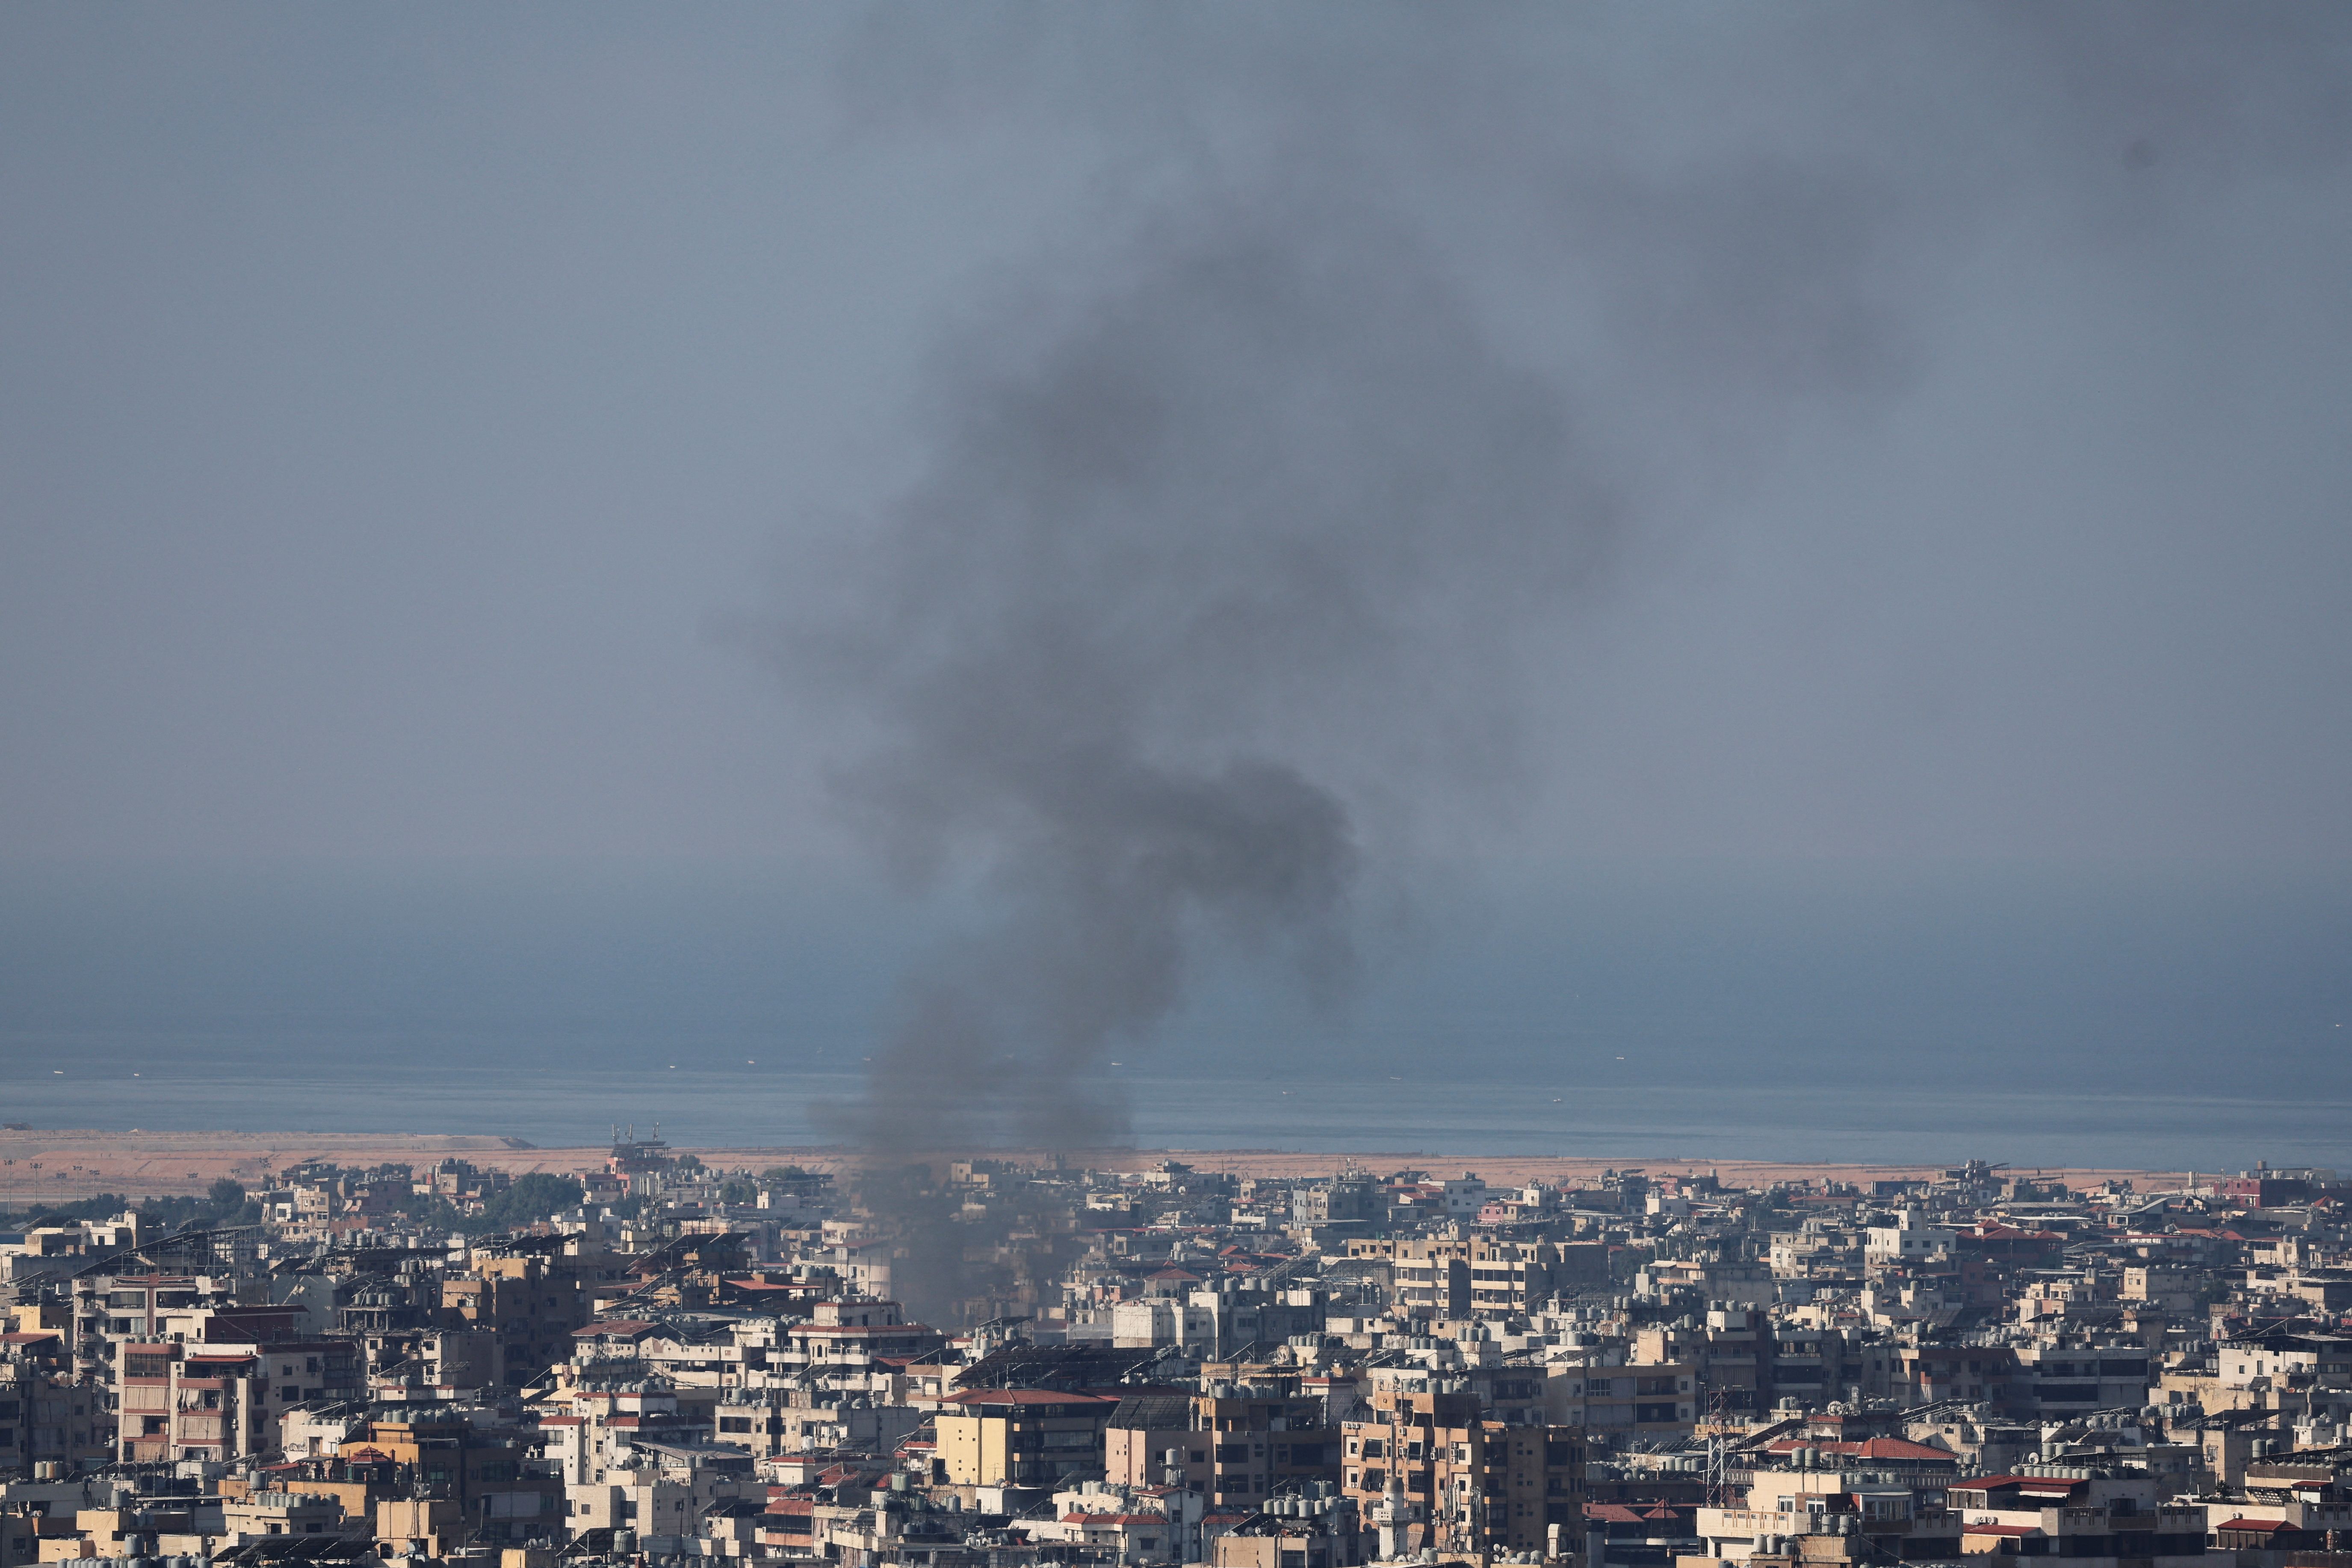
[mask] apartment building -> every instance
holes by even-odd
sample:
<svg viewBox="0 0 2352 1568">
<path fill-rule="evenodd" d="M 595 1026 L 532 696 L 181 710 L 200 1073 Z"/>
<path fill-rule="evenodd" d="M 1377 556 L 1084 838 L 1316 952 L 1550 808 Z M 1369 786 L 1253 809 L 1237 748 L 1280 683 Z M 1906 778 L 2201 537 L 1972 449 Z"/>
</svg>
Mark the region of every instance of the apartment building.
<svg viewBox="0 0 2352 1568">
<path fill-rule="evenodd" d="M 47 1330 L 0 1334 L 0 1471 L 31 1475 L 37 1466 L 56 1465 L 71 1468 L 104 1465 L 112 1459 L 113 1417 L 104 1409 L 102 1390 L 74 1382 L 61 1332 Z"/>
<path fill-rule="evenodd" d="M 1512 1426 L 1485 1419 L 1475 1395 L 1465 1393 L 1377 1390 L 1368 1408 L 1341 1425 L 1341 1487 L 1362 1516 L 1387 1526 L 1392 1536 L 1382 1542 L 1384 1556 L 1396 1548 L 1487 1555 L 1501 1552 L 1555 1552 L 1581 1538 L 1584 1496 L 1585 1432 L 1567 1426 Z"/>
<path fill-rule="evenodd" d="M 440 1308 L 453 1325 L 489 1332 L 498 1337 L 505 1378 L 516 1384 L 529 1381 L 572 1354 L 573 1331 L 588 1322 L 588 1303 L 578 1276 L 539 1255 L 476 1257 L 466 1273 L 443 1280 Z"/>
<path fill-rule="evenodd" d="M 124 1342 L 119 1346 L 113 1379 L 118 1453 L 124 1462 L 189 1460 L 230 1461 L 277 1448 L 280 1417 L 305 1402 L 358 1397 L 363 1386 L 356 1349 L 348 1340 L 286 1340 L 266 1343 Z"/>
<path fill-rule="evenodd" d="M 1047 1487 L 1102 1467 L 1103 1433 L 1120 1401 L 1109 1396 L 1041 1389 L 970 1390 L 943 1398 L 935 1419 L 938 1463 L 947 1484 L 962 1487 Z"/>
</svg>

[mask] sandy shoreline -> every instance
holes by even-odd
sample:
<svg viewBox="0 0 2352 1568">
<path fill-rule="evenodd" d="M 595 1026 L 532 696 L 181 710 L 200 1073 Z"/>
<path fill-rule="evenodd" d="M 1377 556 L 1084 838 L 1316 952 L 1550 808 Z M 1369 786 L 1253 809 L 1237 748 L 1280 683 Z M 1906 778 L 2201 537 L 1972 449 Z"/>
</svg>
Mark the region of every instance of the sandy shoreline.
<svg viewBox="0 0 2352 1568">
<path fill-rule="evenodd" d="M 393 1162 L 422 1166 L 449 1156 L 515 1173 L 577 1173 L 602 1166 L 606 1147 L 535 1148 L 512 1139 L 458 1135 L 37 1131 L 0 1131 L 0 1205 L 14 1208 L 37 1201 L 59 1202 L 111 1191 L 136 1197 L 198 1194 L 224 1175 L 255 1187 L 270 1173 L 313 1158 L 361 1166 Z M 1267 1150 L 1177 1150 L 1125 1148 L 1066 1152 L 1069 1163 L 1109 1170 L 1140 1170 L 1171 1158 L 1202 1171 L 1276 1177 L 1325 1176 L 1349 1162 L 1380 1174 L 1409 1167 L 1453 1176 L 1466 1168 L 1496 1184 L 1538 1179 L 1555 1184 L 1596 1176 L 1605 1169 L 1642 1168 L 1655 1173 L 1716 1171 L 1727 1184 L 1752 1185 L 1790 1179 L 1885 1180 L 1935 1174 L 1943 1166 L 1853 1163 L 1793 1158 L 1782 1162 L 1496 1156 L 1470 1158 L 1369 1151 L 1350 1154 Z M 846 1147 L 679 1147 L 715 1166 L 761 1169 L 784 1163 L 836 1173 L 866 1163 L 863 1152 Z M 2050 1167 L 2044 1173 L 2082 1187 L 2121 1176 L 2149 1191 L 2180 1184 L 2182 1173 Z M 971 1154 L 1034 1163 L 1045 1157 L 1038 1152 L 988 1150 L 938 1152 L 931 1160 Z"/>
</svg>

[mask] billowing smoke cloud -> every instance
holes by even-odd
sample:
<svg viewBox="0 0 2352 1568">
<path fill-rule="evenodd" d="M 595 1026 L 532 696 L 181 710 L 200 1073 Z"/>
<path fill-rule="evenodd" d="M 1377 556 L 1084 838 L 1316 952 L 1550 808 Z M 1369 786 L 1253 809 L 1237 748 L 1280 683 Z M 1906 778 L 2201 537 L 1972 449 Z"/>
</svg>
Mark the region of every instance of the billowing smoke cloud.
<svg viewBox="0 0 2352 1568">
<path fill-rule="evenodd" d="M 1091 1098 L 1085 1076 L 1108 1043 L 1144 1037 L 1178 1005 L 1204 942 L 1270 958 L 1318 992 L 1343 984 L 1351 963 L 1347 916 L 1363 848 L 1360 813 L 1379 814 L 1395 779 L 1475 781 L 1508 765 L 1516 712 L 1514 640 L 1528 614 L 1578 582 L 1605 547 L 1611 509 L 1584 473 L 1569 415 L 1556 391 L 1496 352 L 1414 239 L 1371 212 L 1219 199 L 1165 216 L 1077 300 L 1016 310 L 949 353 L 926 474 L 862 544 L 848 620 L 794 644 L 804 668 L 823 668 L 877 724 L 879 743 L 839 780 L 844 799 L 896 858 L 929 866 L 976 848 L 1003 922 L 930 974 L 874 1078 L 873 1129 L 918 1145 L 982 1134 L 1073 1147 L 1116 1131 L 1116 1109 Z"/>
<path fill-rule="evenodd" d="M 1502 12 L 1460 15 L 1357 7 L 1220 14 L 1197 27 L 1141 12 L 1130 37 L 1031 26 L 1019 13 L 882 30 L 852 73 L 881 131 L 989 96 L 1115 131 L 1120 194 L 1084 235 L 1065 235 L 938 355 L 917 430 L 918 476 L 866 524 L 775 646 L 794 679 L 845 701 L 865 735 L 837 795 L 893 862 L 921 874 L 976 866 L 998 921 L 921 976 L 895 1041 L 877 1057 L 864 1131 L 903 1148 L 986 1139 L 1076 1147 L 1116 1133 L 1119 1111 L 1088 1085 L 1105 1047 L 1150 1036 L 1213 952 L 1262 957 L 1323 994 L 1347 983 L 1351 902 L 1366 866 L 1431 817 L 1509 798 L 1532 672 L 1559 668 L 1528 656 L 1643 525 L 1718 503 L 1808 400 L 1868 416 L 1914 384 L 1982 234 L 1998 256 L 2079 253 L 2096 266 L 2249 159 L 2336 155 L 2344 136 L 2319 69 L 2289 12 L 2166 11 L 2168 33 L 2113 8 L 2053 29 L 2035 11 Z"/>
</svg>

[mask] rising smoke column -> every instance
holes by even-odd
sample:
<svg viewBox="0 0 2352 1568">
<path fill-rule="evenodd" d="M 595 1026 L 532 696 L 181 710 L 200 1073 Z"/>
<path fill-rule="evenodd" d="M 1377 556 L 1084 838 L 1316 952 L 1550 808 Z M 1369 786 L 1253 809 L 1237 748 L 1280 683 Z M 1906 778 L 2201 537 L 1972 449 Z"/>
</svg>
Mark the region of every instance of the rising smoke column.
<svg viewBox="0 0 2352 1568">
<path fill-rule="evenodd" d="M 865 134 L 957 132 L 974 105 L 1106 134 L 1108 221 L 1038 247 L 1031 291 L 973 316 L 930 377 L 913 480 L 770 646 L 794 683 L 843 703 L 865 742 L 835 775 L 840 800 L 897 866 L 978 875 L 999 920 L 920 974 L 857 1122 L 876 1149 L 926 1150 L 981 1139 L 1076 1147 L 1117 1128 L 1084 1071 L 1110 1045 L 1150 1034 L 1207 956 L 1239 947 L 1325 993 L 1347 984 L 1350 901 L 1413 828 L 1509 786 L 1522 713 L 1528 649 L 1610 557 L 1646 553 L 1746 494 L 1813 419 L 1867 431 L 2018 286 L 2059 260 L 2107 279 L 2128 248 L 2230 226 L 2212 195 L 2246 171 L 2339 163 L 2347 149 L 2341 14 L 2310 7 L 1989 5 L 1917 13 L 1857 6 L 1750 12 L 1287 6 L 1250 12 L 1092 14 L 1073 29 L 989 11 L 881 15 L 848 79 Z M 2156 245 L 2151 276 L 2182 261 Z"/>
<path fill-rule="evenodd" d="M 903 1025 L 877 1060 L 863 1132 L 900 1148 L 939 1148 L 978 1138 L 1068 1149 L 1116 1134 L 1118 1114 L 1083 1081 L 1110 1045 L 1145 1039 L 1180 1004 L 1206 949 L 1237 947 L 1323 994 L 1346 984 L 1349 906 L 1372 823 L 1393 823 L 1434 777 L 1474 790 L 1506 771 L 1513 745 L 1518 631 L 1591 568 L 1607 536 L 1609 508 L 1584 472 L 1560 395 L 1486 342 L 1433 258 L 1407 234 L 1364 212 L 1218 199 L 1164 215 L 1076 296 L 1026 302 L 961 338 L 941 361 L 921 479 L 859 539 L 842 604 L 786 637 L 788 664 L 847 701 L 870 726 L 874 744 L 835 775 L 839 798 L 893 861 L 921 868 L 976 863 L 1001 920 L 919 977 Z"/>
</svg>

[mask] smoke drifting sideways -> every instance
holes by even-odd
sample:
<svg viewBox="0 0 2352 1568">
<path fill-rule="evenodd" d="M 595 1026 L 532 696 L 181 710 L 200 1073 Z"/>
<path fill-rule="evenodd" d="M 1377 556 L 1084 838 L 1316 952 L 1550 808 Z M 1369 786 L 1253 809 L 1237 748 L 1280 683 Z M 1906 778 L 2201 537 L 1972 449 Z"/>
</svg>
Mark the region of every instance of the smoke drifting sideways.
<svg viewBox="0 0 2352 1568">
<path fill-rule="evenodd" d="M 1372 212 L 1220 199 L 1162 216 L 1079 298 L 1013 308 L 944 355 L 925 475 L 856 544 L 845 599 L 778 644 L 796 678 L 814 679 L 872 722 L 876 743 L 835 777 L 840 799 L 895 864 L 924 875 L 974 863 L 1001 921 L 920 978 L 902 1025 L 877 1061 L 856 1132 L 881 1148 L 1088 1147 L 1117 1138 L 1120 1111 L 1088 1079 L 1109 1045 L 1143 1041 L 1182 1001 L 1188 977 L 1212 948 L 1268 963 L 1319 997 L 1339 994 L 1354 965 L 1348 923 L 1368 820 L 1440 774 L 1468 785 L 1507 773 L 1514 745 L 1517 632 L 1605 557 L 1612 511 L 1585 470 L 1561 396 L 1495 351 L 1414 238 Z"/>
<path fill-rule="evenodd" d="M 1040 247 L 1022 287 L 973 311 L 937 355 L 915 426 L 916 478 L 845 536 L 837 563 L 805 555 L 763 648 L 798 690 L 837 705 L 856 737 L 833 777 L 836 800 L 892 867 L 914 879 L 974 879 L 995 921 L 919 973 L 848 1129 L 877 1152 L 1097 1145 L 1119 1136 L 1122 1112 L 1092 1069 L 1169 1020 L 1203 964 L 1238 953 L 1321 998 L 1344 996 L 1356 964 L 1349 931 L 1370 879 L 1434 815 L 1510 807 L 1523 773 L 1534 656 L 1661 513 L 1711 505 L 1810 397 L 1866 413 L 1902 396 L 1970 298 L 1969 237 L 2017 228 L 2108 265 L 2126 237 L 2154 256 L 2245 168 L 2342 151 L 2325 61 L 2342 58 L 2340 26 L 2307 49 L 2301 13 L 2097 8 L 2078 26 L 1996 5 L 1920 17 L 1856 8 L 1747 17 L 1727 33 L 1715 13 L 1484 12 L 1485 25 L 1377 7 L 1256 13 L 1249 43 L 1146 13 L 1128 44 L 1087 31 L 1081 69 L 1053 34 L 986 15 L 961 32 L 882 23 L 858 87 L 884 121 L 984 96 L 1119 126 L 1137 198 L 1107 202 L 1099 229 Z"/>
</svg>

